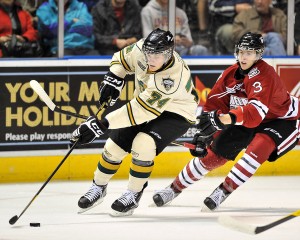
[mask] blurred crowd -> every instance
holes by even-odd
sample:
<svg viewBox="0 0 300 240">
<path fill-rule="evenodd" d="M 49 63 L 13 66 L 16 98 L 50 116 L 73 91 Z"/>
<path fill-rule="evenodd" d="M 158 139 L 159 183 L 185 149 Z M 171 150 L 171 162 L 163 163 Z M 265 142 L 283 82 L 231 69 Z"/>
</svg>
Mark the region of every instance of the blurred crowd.
<svg viewBox="0 0 300 240">
<path fill-rule="evenodd" d="M 287 0 L 176 0 L 175 35 L 175 49 L 181 56 L 228 55 L 233 55 L 235 42 L 245 33 L 250 31 L 263 34 L 266 47 L 265 56 L 287 56 Z M 119 50 L 138 41 L 141 37 L 146 37 L 154 28 L 168 29 L 168 8 L 169 0 L 62 0 L 64 4 L 64 55 L 110 55 Z M 0 0 L 0 57 L 57 57 L 58 43 L 58 0 Z M 295 0 L 294 55 L 300 55 L 300 0 Z"/>
</svg>

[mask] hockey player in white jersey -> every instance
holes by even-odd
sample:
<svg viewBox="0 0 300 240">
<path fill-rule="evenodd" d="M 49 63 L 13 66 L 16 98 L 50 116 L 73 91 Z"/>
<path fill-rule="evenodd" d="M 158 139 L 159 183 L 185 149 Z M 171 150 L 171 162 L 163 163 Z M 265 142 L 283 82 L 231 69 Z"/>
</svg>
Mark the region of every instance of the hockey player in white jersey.
<svg viewBox="0 0 300 240">
<path fill-rule="evenodd" d="M 136 43 L 125 48 L 113 55 L 109 71 L 100 86 L 100 104 L 106 104 L 112 106 L 117 100 L 125 83 L 124 79 L 127 74 L 135 74 L 135 87 L 134 98 L 125 105 L 109 114 L 103 119 L 99 120 L 94 116 L 90 117 L 73 132 L 73 140 L 78 140 L 82 144 L 87 144 L 103 134 L 107 129 L 111 130 L 98 165 L 95 171 L 92 186 L 79 200 L 80 212 L 84 212 L 102 202 L 106 194 L 108 182 L 117 171 L 126 155 L 131 153 L 132 159 L 130 166 L 128 187 L 126 192 L 112 204 L 112 215 L 117 216 L 131 215 L 138 205 L 154 165 L 155 156 L 162 152 L 164 148 L 187 131 L 190 126 L 195 123 L 195 114 L 198 102 L 198 98 L 192 80 L 189 68 L 177 53 L 173 51 L 174 47 L 173 35 L 168 31 L 157 29 L 150 33 L 146 39 L 142 39 Z"/>
</svg>

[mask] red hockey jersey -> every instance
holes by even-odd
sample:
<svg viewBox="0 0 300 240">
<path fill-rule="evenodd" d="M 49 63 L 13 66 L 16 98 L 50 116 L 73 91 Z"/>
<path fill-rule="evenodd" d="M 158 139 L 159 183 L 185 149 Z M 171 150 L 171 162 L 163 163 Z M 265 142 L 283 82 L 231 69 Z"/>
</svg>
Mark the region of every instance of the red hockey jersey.
<svg viewBox="0 0 300 240">
<path fill-rule="evenodd" d="M 291 95 L 287 92 L 286 88 L 273 67 L 268 64 L 263 60 L 259 60 L 252 68 L 243 80 L 236 80 L 234 76 L 239 67 L 238 64 L 235 64 L 225 70 L 221 75 L 208 95 L 206 103 L 204 106 L 204 111 L 220 110 L 221 113 L 226 114 L 232 109 L 239 108 L 242 115 L 242 121 L 235 123 L 250 128 L 256 127 L 261 123 L 276 119 L 289 119 L 291 120 L 299 118 L 299 99 Z"/>
</svg>

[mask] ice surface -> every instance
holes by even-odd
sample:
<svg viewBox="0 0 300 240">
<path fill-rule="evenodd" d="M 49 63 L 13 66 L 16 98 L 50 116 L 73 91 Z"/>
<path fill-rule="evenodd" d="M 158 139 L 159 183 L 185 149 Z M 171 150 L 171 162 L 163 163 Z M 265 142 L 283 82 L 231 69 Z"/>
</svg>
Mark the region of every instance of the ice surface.
<svg viewBox="0 0 300 240">
<path fill-rule="evenodd" d="M 44 183 L 16 184 L 0 184 L 0 240 L 45 240 L 49 239 L 92 240 L 179 240 L 247 240 L 253 239 L 258 240 L 263 239 L 280 240 L 284 239 L 293 240 L 300 240 L 300 216 L 289 221 L 257 235 L 249 235 L 226 228 L 218 223 L 217 218 L 222 214 L 228 214 L 247 223 L 257 225 L 264 225 L 279 219 L 291 213 L 300 208 L 300 176 L 264 177 L 254 176 L 230 196 L 226 200 L 216 212 L 202 212 L 201 208 L 205 197 L 209 195 L 219 184 L 224 178 L 208 177 L 198 182 L 186 190 L 180 195 L 168 206 L 159 208 L 153 206 L 152 197 L 154 191 L 168 186 L 173 179 L 151 179 L 140 202 L 140 205 L 131 217 L 116 218 L 109 215 L 111 211 L 110 205 L 127 189 L 127 180 L 112 180 L 108 186 L 108 193 L 103 203 L 87 212 L 82 214 L 77 214 L 78 209 L 77 202 L 81 195 L 89 189 L 92 181 L 83 181 L 49 182 L 48 184 L 20 218 L 13 226 L 8 223 L 9 219 L 15 215 L 19 215 Z M 29 227 L 30 222 L 40 222 L 42 227 Z"/>
</svg>

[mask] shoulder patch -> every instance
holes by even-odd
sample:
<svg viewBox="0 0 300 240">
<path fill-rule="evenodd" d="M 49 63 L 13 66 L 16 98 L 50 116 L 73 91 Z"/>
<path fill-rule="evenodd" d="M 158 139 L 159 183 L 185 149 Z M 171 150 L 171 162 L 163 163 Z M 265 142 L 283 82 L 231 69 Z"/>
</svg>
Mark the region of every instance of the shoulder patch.
<svg viewBox="0 0 300 240">
<path fill-rule="evenodd" d="M 260 72 L 256 66 L 255 68 L 251 69 L 249 73 L 248 74 L 249 79 L 250 79 L 260 74 Z"/>
<path fill-rule="evenodd" d="M 135 45 L 135 44 L 136 43 L 132 44 L 127 47 L 126 48 L 126 54 L 127 54 L 132 51 L 132 50 Z"/>
<path fill-rule="evenodd" d="M 166 90 L 167 91 L 169 91 L 173 86 L 174 88 L 174 81 L 176 80 L 171 79 L 170 76 L 166 78 L 162 78 L 161 86 L 162 84 Z"/>
</svg>

